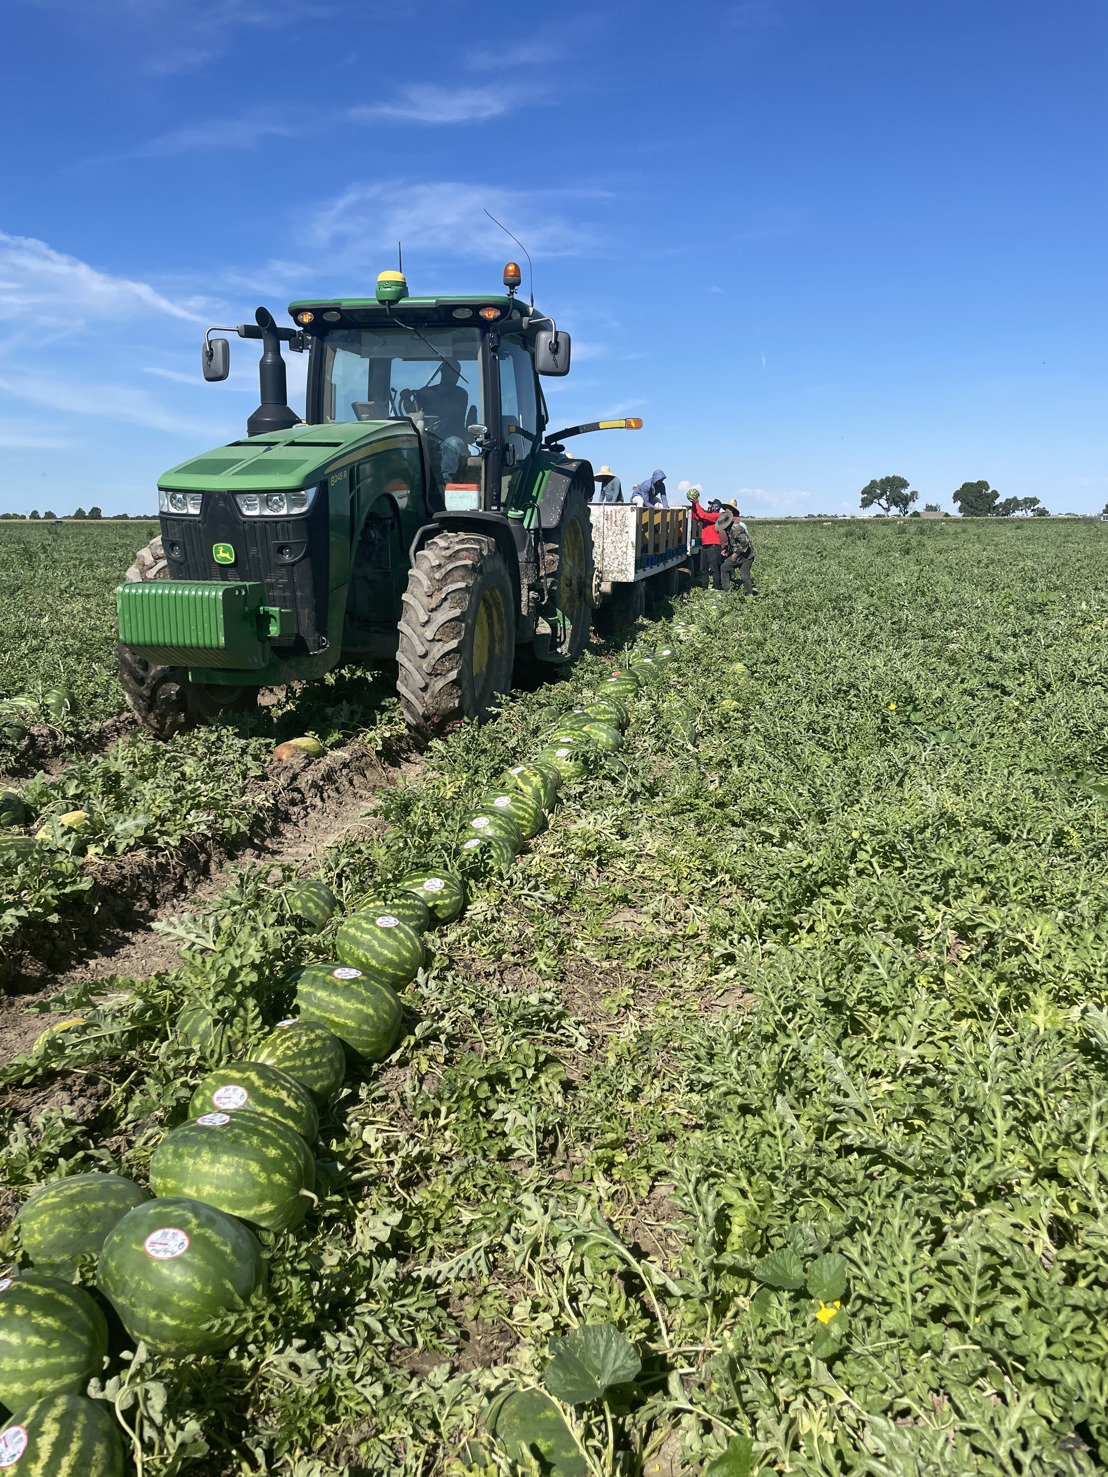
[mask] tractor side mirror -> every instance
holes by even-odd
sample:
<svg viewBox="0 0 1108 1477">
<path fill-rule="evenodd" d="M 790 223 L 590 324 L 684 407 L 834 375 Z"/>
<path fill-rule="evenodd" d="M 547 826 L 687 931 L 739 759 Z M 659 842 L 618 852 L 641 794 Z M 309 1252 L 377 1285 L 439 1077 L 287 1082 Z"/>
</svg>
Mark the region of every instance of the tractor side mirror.
<svg viewBox="0 0 1108 1477">
<path fill-rule="evenodd" d="M 204 379 L 210 382 L 219 382 L 227 379 L 229 372 L 229 342 L 222 338 L 209 339 L 206 335 L 202 348 L 202 367 Z"/>
<path fill-rule="evenodd" d="M 538 374 L 550 376 L 564 376 L 570 371 L 571 344 L 570 335 L 562 330 L 549 333 L 541 329 L 535 342 L 535 367 Z"/>
</svg>

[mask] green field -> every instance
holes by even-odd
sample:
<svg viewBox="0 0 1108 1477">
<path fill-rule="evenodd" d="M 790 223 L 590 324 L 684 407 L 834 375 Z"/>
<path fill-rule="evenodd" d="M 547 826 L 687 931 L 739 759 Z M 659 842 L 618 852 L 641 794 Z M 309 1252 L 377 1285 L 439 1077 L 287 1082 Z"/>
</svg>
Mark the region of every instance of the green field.
<svg viewBox="0 0 1108 1477">
<path fill-rule="evenodd" d="M 434 960 L 403 992 L 405 1031 L 389 1060 L 353 1075 L 322 1118 L 316 1207 L 298 1232 L 264 1236 L 270 1289 L 246 1310 L 232 1351 L 189 1361 L 114 1359 L 103 1378 L 145 1476 L 432 1477 L 539 1471 L 594 1477 L 766 1473 L 1053 1477 L 1108 1469 L 1108 653 L 1108 529 L 1089 523 L 947 522 L 777 524 L 760 538 L 754 602 L 697 591 L 637 633 L 640 647 L 673 640 L 678 656 L 634 702 L 623 760 L 574 785 L 511 872 L 474 885 L 459 922 L 429 936 Z M 212 1061 L 180 1041 L 173 1022 L 185 1001 L 207 1001 L 235 1022 L 224 1052 L 233 1060 L 290 1009 L 296 967 L 329 957 L 336 924 L 310 934 L 282 908 L 280 882 L 255 867 L 187 926 L 180 969 L 54 997 L 51 1009 L 89 1024 L 0 1070 L 8 1102 L 0 1180 L 17 1192 L 57 1174 L 109 1167 L 138 1179 Z M 418 861 L 449 865 L 472 802 L 507 765 L 537 752 L 550 707 L 569 709 L 621 660 L 596 649 L 564 681 L 514 699 L 494 724 L 451 734 L 377 799 L 388 834 L 335 842 L 319 869 L 346 904 Z M 140 742 L 145 785 L 163 797 L 159 825 L 131 836 L 138 849 L 170 845 L 172 781 L 242 793 L 280 723 L 316 715 L 329 743 L 396 724 L 382 684 L 350 677 L 279 716 L 226 724 L 161 749 Z M 594 1324 L 615 1325 L 637 1356 L 605 1391 L 563 1406 L 568 1454 L 531 1468 L 483 1429 L 490 1404 L 505 1390 L 543 1385 L 553 1339 Z M 136 801 L 113 813 L 109 756 L 84 762 L 65 794 L 31 788 L 40 818 L 95 794 L 101 835 Z M 77 682 L 82 602 L 51 632 L 49 681 Z M 99 587 L 91 660 L 107 671 L 111 601 Z M 94 1120 L 66 1105 L 76 1083 L 101 1102 Z M 23 621 L 7 562 L 5 621 Z M 75 556 L 63 580 L 94 582 Z M 66 857 L 74 887 L 91 862 Z"/>
</svg>

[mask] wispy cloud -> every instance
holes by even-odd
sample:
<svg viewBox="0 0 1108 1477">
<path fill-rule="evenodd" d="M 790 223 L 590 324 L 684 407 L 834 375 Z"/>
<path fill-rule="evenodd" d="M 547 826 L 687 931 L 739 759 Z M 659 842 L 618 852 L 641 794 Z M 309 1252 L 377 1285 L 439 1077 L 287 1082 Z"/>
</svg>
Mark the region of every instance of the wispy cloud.
<svg viewBox="0 0 1108 1477">
<path fill-rule="evenodd" d="M 372 261 L 384 249 L 392 250 L 399 239 L 408 250 L 492 260 L 504 256 L 506 238 L 484 213 L 487 208 L 526 243 L 533 256 L 573 255 L 594 244 L 585 224 L 573 224 L 550 211 L 548 195 L 508 192 L 499 187 L 451 182 L 417 184 L 395 181 L 355 186 L 319 209 L 307 232 L 312 245 L 336 252 L 346 266 Z"/>
<path fill-rule="evenodd" d="M 227 118 L 181 128 L 153 138 L 111 158 L 169 158 L 195 153 L 208 153 L 220 150 L 252 150 L 269 139 L 300 137 L 315 131 L 319 124 L 303 118 L 295 122 L 257 114 L 249 114 L 238 118 Z"/>
<path fill-rule="evenodd" d="M 108 419 L 154 430 L 205 439 L 222 434 L 226 428 L 200 418 L 183 415 L 163 405 L 149 392 L 130 384 L 108 383 L 92 379 L 76 379 L 50 374 L 15 375 L 0 373 L 0 390 L 16 399 L 69 414 L 86 415 Z"/>
<path fill-rule="evenodd" d="M 326 15 L 331 7 L 316 0 L 20 0 L 24 3 L 66 14 L 78 25 L 87 25 L 102 33 L 112 30 L 125 33 L 133 46 L 137 45 L 144 70 L 162 75 L 192 71 L 227 52 L 239 31 L 251 29 L 278 29 L 305 19 Z"/>
<path fill-rule="evenodd" d="M 122 321 L 157 314 L 190 321 L 203 321 L 199 299 L 173 302 L 145 282 L 105 273 L 77 258 L 58 252 L 38 239 L 14 236 L 0 232 L 0 316 L 9 323 L 15 320 L 32 320 L 37 324 L 81 326 L 92 320 Z"/>
<path fill-rule="evenodd" d="M 66 439 L 32 422 L 15 419 L 0 419 L 0 449 L 51 449 L 67 443 Z"/>
<path fill-rule="evenodd" d="M 511 111 L 522 101 L 522 94 L 516 89 L 504 86 L 452 87 L 429 83 L 407 85 L 394 99 L 382 103 L 355 107 L 349 110 L 348 117 L 357 122 L 368 122 L 378 119 L 420 123 L 434 125 L 478 122 L 502 116 Z"/>
</svg>

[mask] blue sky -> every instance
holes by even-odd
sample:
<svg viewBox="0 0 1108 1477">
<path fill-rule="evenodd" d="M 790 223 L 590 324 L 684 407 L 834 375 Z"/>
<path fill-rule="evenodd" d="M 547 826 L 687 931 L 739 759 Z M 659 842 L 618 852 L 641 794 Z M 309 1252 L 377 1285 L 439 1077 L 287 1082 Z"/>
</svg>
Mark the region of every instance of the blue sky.
<svg viewBox="0 0 1108 1477">
<path fill-rule="evenodd" d="M 895 472 L 945 508 L 960 482 L 985 477 L 1005 495 L 1038 495 L 1054 511 L 1099 511 L 1106 501 L 1105 70 L 1108 14 L 1100 0 L 898 0 L 737 0 L 731 4 L 565 3 L 558 9 L 420 0 L 388 5 L 332 0 L 6 0 L 0 253 L 0 509 L 151 511 L 160 470 L 240 433 L 257 399 L 256 350 L 232 339 L 232 380 L 214 387 L 199 378 L 199 338 L 208 324 L 245 321 L 263 301 L 281 317 L 294 296 L 368 293 L 401 236 L 413 293 L 492 290 L 513 247 L 483 216 L 488 207 L 530 247 L 538 301 L 574 334 L 575 370 L 548 397 L 557 422 L 638 413 L 645 429 L 576 443 L 635 482 L 657 466 L 759 513 L 851 512 L 869 478 Z"/>
</svg>

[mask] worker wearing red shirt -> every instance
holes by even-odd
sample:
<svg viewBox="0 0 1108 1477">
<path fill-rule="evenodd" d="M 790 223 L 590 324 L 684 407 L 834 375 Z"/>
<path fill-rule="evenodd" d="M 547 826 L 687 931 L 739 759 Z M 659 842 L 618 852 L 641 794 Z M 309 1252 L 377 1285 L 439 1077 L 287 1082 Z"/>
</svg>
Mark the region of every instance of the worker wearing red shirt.
<svg viewBox="0 0 1108 1477">
<path fill-rule="evenodd" d="M 712 500 L 707 511 L 701 509 L 698 489 L 690 492 L 692 517 L 701 525 L 701 538 L 705 563 L 702 573 L 702 586 L 707 589 L 710 575 L 714 589 L 722 591 L 721 565 L 724 555 L 723 540 L 715 525 L 722 509 L 718 499 Z"/>
</svg>

